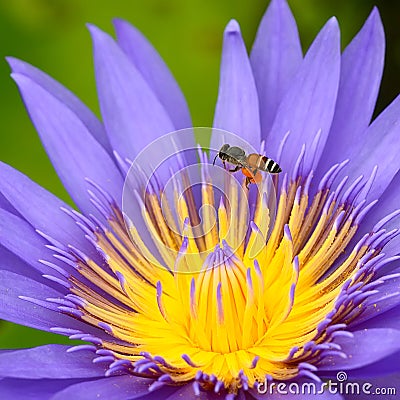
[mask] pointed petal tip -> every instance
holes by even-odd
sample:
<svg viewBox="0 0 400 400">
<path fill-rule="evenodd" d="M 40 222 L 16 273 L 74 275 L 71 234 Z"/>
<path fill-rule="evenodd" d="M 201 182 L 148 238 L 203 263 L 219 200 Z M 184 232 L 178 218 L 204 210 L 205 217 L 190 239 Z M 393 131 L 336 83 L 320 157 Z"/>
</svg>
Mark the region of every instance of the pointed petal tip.
<svg viewBox="0 0 400 400">
<path fill-rule="evenodd" d="M 24 80 L 24 76 L 22 74 L 15 72 L 11 72 L 11 74 L 10 75 L 13 80 L 19 85 L 20 82 Z"/>
<path fill-rule="evenodd" d="M 369 16 L 369 18 L 377 18 L 381 19 L 379 10 L 377 6 L 373 6 L 373 7 Z"/>
<path fill-rule="evenodd" d="M 287 18 L 291 18 L 295 21 L 290 5 L 289 5 L 287 0 L 271 0 L 269 5 L 264 15 L 270 14 L 276 21 L 284 20 Z"/>
<path fill-rule="evenodd" d="M 238 22 L 234 19 L 230 20 L 225 29 L 225 34 L 235 34 L 239 33 L 240 35 L 240 27 Z"/>
<path fill-rule="evenodd" d="M 14 81 L 17 85 L 18 87 L 21 91 L 24 89 L 29 90 L 29 88 L 33 81 L 30 78 L 23 74 L 18 72 L 13 72 L 13 70 L 10 74 L 10 76 Z"/>
<path fill-rule="evenodd" d="M 339 32 L 339 24 L 337 18 L 334 16 L 327 21 L 326 26 L 332 29 L 338 30 Z"/>
<path fill-rule="evenodd" d="M 138 29 L 136 27 L 126 20 L 120 17 L 117 17 L 112 19 L 112 23 L 115 31 L 117 34 L 117 38 L 120 31 L 124 31 L 126 29 L 132 29 L 130 30 L 138 31 Z"/>
<path fill-rule="evenodd" d="M 88 23 L 90 22 L 86 23 L 85 25 L 90 32 L 92 29 L 99 29 L 97 26 L 92 23 Z"/>
<path fill-rule="evenodd" d="M 127 21 L 120 17 L 114 17 L 116 18 L 112 18 L 112 23 L 115 24 L 123 24 L 128 23 Z"/>
<path fill-rule="evenodd" d="M 131 28 L 136 29 L 135 26 L 131 24 L 131 23 L 124 19 L 120 17 L 116 17 L 112 19 L 112 23 L 115 28 L 120 27 L 127 27 Z"/>
<path fill-rule="evenodd" d="M 86 23 L 86 27 L 88 30 L 92 39 L 93 45 L 95 49 L 97 43 L 98 46 L 99 45 L 110 38 L 109 34 L 105 32 L 95 25 L 91 23 Z"/>
<path fill-rule="evenodd" d="M 35 68 L 33 66 L 25 61 L 13 56 L 6 56 L 5 59 L 8 64 L 10 68 L 12 73 L 19 73 L 24 74 L 24 70 L 25 70 L 27 66 L 33 68 Z"/>
<path fill-rule="evenodd" d="M 268 8 L 276 8 L 289 7 L 287 1 L 285 0 L 271 0 Z"/>
<path fill-rule="evenodd" d="M 371 24 L 371 29 L 378 30 L 383 36 L 384 34 L 384 29 L 382 20 L 380 14 L 379 9 L 375 6 L 374 6 L 366 21 L 365 25 Z"/>
<path fill-rule="evenodd" d="M 326 43 L 333 42 L 337 42 L 337 46 L 340 54 L 340 29 L 339 24 L 337 18 L 334 16 L 329 19 L 328 20 L 319 32 L 316 38 L 312 44 L 310 48 L 316 43 L 320 42 L 321 41 Z"/>
<path fill-rule="evenodd" d="M 8 64 L 13 72 L 13 69 L 14 71 L 16 65 L 21 62 L 23 61 L 19 59 L 12 56 L 6 56 L 5 59 Z"/>
<path fill-rule="evenodd" d="M 104 36 L 108 36 L 108 34 L 95 25 L 91 23 L 86 23 L 86 26 L 93 39 L 96 37 L 101 36 L 106 37 Z"/>
</svg>

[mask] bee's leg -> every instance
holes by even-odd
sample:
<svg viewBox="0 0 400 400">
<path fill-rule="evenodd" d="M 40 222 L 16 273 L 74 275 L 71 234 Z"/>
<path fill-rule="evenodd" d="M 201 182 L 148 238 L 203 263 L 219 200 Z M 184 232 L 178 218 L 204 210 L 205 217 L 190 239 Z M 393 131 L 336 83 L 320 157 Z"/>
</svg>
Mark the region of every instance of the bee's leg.
<svg viewBox="0 0 400 400">
<path fill-rule="evenodd" d="M 241 166 L 239 165 L 234 168 L 232 169 L 229 169 L 229 172 L 237 172 L 240 168 L 241 170 Z"/>
<path fill-rule="evenodd" d="M 228 169 L 227 168 L 225 161 L 223 161 L 223 162 L 224 169 Z"/>
<path fill-rule="evenodd" d="M 249 190 L 249 185 L 251 181 L 252 180 L 248 177 L 246 177 L 245 184 L 246 189 Z"/>
</svg>

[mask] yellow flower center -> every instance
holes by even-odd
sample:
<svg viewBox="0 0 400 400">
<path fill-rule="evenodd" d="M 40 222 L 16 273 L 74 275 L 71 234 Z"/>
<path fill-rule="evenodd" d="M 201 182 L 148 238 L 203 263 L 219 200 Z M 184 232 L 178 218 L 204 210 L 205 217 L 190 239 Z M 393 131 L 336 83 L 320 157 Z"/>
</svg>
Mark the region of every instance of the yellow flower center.
<svg viewBox="0 0 400 400">
<path fill-rule="evenodd" d="M 117 340 L 103 341 L 102 347 L 111 351 L 116 358 L 132 362 L 132 371 L 145 371 L 134 364 L 143 365 L 146 360 L 156 367 L 150 368 L 150 373 L 168 375 L 170 383 L 180 384 L 198 378 L 202 373 L 204 386 L 223 386 L 232 393 L 244 386 L 252 387 L 267 376 L 280 380 L 293 378 L 320 358 L 324 351 L 336 349 L 332 343 L 332 332 L 344 327 L 359 312 L 354 301 L 338 302 L 344 286 L 366 285 L 370 278 L 368 273 L 360 273 L 361 266 L 380 252 L 360 243 L 344 257 L 340 257 L 356 231 L 362 205 L 357 206 L 350 202 L 338 203 L 334 192 L 327 188 L 320 189 L 309 201 L 309 181 L 282 182 L 275 221 L 270 213 L 267 194 L 258 195 L 253 214 L 249 215 L 247 195 L 240 197 L 238 185 L 226 186 L 227 198 L 219 203 L 215 219 L 211 211 L 215 206 L 211 177 L 206 174 L 201 190 L 203 213 L 201 222 L 197 215 L 191 190 L 186 190 L 182 196 L 175 195 L 174 204 L 162 205 L 161 194 L 153 192 L 147 193 L 140 201 L 141 212 L 162 260 L 151 253 L 133 224 L 127 232 L 121 212 L 115 207 L 108 226 L 96 232 L 97 245 L 106 256 L 107 268 L 101 267 L 91 260 L 80 261 L 80 272 L 108 296 L 95 292 L 77 278 L 71 278 L 73 285 L 72 292 L 84 300 L 82 319 L 94 325 L 103 327 Z M 174 208 L 180 220 L 172 218 Z M 250 227 L 243 223 L 251 216 Z M 201 231 L 202 235 L 195 235 L 195 227 Z"/>
</svg>

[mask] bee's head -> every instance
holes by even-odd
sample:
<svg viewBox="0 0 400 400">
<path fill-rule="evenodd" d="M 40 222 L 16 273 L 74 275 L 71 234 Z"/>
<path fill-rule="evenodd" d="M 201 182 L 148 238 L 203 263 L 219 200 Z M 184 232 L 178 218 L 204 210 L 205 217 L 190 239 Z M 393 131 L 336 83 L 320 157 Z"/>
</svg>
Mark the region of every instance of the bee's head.
<svg viewBox="0 0 400 400">
<path fill-rule="evenodd" d="M 228 156 L 227 152 L 230 147 L 230 145 L 228 144 L 224 144 L 219 151 L 219 152 L 218 156 L 223 160 L 225 160 L 229 157 Z"/>
<path fill-rule="evenodd" d="M 218 157 L 224 161 L 228 159 L 227 150 L 229 149 L 230 145 L 228 144 L 224 144 L 220 149 L 218 153 L 216 155 L 214 159 L 213 164 L 214 166 L 217 157 Z"/>
</svg>

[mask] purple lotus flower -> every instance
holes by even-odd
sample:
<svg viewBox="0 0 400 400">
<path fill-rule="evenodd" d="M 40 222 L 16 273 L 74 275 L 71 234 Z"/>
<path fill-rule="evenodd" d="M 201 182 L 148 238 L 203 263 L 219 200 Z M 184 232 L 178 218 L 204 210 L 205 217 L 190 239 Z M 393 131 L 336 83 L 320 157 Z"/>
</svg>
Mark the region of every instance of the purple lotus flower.
<svg viewBox="0 0 400 400">
<path fill-rule="evenodd" d="M 330 390 L 335 380 L 343 382 L 343 372 L 354 381 L 390 376 L 399 372 L 400 338 L 398 251 L 400 175 L 399 171 L 400 98 L 396 99 L 370 124 L 379 88 L 384 61 L 384 34 L 378 11 L 374 9 L 359 33 L 340 55 L 339 29 L 335 18 L 328 21 L 303 57 L 294 18 L 284 0 L 272 0 L 259 28 L 249 59 L 236 21 L 231 21 L 225 29 L 219 91 L 210 148 L 217 151 L 230 131 L 281 165 L 283 172 L 272 180 L 264 173 L 262 185 L 251 184 L 249 190 L 231 183 L 225 187 L 225 198 L 216 206 L 212 183 L 223 169 L 210 165 L 215 153 L 205 154 L 200 148 L 200 189 L 194 187 L 178 197 L 177 190 L 184 180 L 174 179 L 173 198 L 162 204 L 161 196 L 175 170 L 199 163 L 191 153 L 169 161 L 143 189 L 139 168 L 133 176 L 133 216 L 122 213 L 122 188 L 131 162 L 144 154 L 137 166 L 144 169 L 157 159 L 151 151 L 164 152 L 163 135 L 192 126 L 185 99 L 161 58 L 141 34 L 123 20 L 115 20 L 117 41 L 91 25 L 102 123 L 73 94 L 38 69 L 14 58 L 8 59 L 27 110 L 62 181 L 81 212 L 74 210 L 7 164 L 0 164 L 1 319 L 83 340 L 82 346 L 46 345 L 31 349 L 3 350 L 0 354 L 0 398 L 5 399 L 168 399 L 195 398 L 341 399 L 347 396 Z M 266 385 L 272 382 L 289 385 L 319 383 L 322 388 L 320 394 L 262 393 Z M 196 148 L 192 129 L 172 134 L 176 149 Z M 274 186 L 277 192 L 277 211 L 275 216 L 266 189 Z M 211 208 L 216 208 L 217 224 L 213 224 Z M 169 210 L 170 224 L 160 217 Z M 227 177 L 242 180 L 242 172 Z"/>
</svg>

